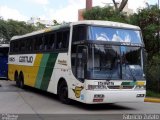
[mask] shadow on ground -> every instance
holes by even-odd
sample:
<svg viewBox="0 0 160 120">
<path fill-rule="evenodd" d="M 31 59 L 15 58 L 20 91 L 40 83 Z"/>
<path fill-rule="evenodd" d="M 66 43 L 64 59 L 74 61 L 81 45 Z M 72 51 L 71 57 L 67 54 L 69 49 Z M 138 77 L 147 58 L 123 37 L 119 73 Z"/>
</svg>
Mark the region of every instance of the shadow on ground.
<svg viewBox="0 0 160 120">
<path fill-rule="evenodd" d="M 69 104 L 70 106 L 80 108 L 78 109 L 82 109 L 90 111 L 105 110 L 123 110 L 121 111 L 126 110 L 133 110 L 135 109 L 131 108 L 115 104 L 86 104 L 71 100 L 71 104 Z M 33 92 L 42 96 L 46 97 L 50 99 L 54 99 L 55 101 L 60 102 L 58 96 L 54 94 L 50 93 L 34 88 L 26 86 L 24 90 L 25 91 L 29 92 Z M 61 104 L 63 104 L 62 102 Z"/>
</svg>

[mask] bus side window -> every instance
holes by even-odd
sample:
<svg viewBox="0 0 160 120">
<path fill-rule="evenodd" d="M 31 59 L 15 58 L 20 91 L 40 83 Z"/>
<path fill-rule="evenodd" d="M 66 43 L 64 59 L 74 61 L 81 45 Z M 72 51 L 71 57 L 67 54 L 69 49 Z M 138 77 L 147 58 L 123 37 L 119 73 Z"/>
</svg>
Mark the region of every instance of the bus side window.
<svg viewBox="0 0 160 120">
<path fill-rule="evenodd" d="M 40 39 L 39 42 L 39 49 L 40 51 L 44 51 L 45 42 L 45 38 L 43 36 L 41 39 L 39 38 Z"/>
<path fill-rule="evenodd" d="M 44 51 L 47 51 L 49 48 L 49 44 L 48 43 L 49 39 L 49 35 L 44 35 L 43 39 L 42 40 L 42 41 L 44 45 Z"/>
<path fill-rule="evenodd" d="M 22 39 L 20 42 L 20 46 L 19 44 L 20 48 L 20 52 L 25 52 L 25 39 Z"/>
<path fill-rule="evenodd" d="M 13 40 L 10 44 L 10 53 L 13 53 L 14 51 L 14 44 Z"/>
<path fill-rule="evenodd" d="M 72 36 L 73 41 L 72 39 L 73 42 L 82 40 L 86 40 L 87 38 L 87 27 L 85 26 L 74 26 L 73 31 L 73 38 Z"/>
<path fill-rule="evenodd" d="M 42 40 L 42 36 L 37 36 L 33 38 L 34 40 L 35 46 L 34 44 L 35 48 L 34 46 L 35 51 L 42 51 L 44 47 L 43 48 Z"/>
<path fill-rule="evenodd" d="M 14 45 L 14 51 L 15 53 L 19 51 L 19 41 L 16 42 L 15 40 Z"/>
<path fill-rule="evenodd" d="M 49 43 L 51 51 L 52 50 L 54 50 L 55 46 L 55 34 L 53 34 L 55 33 L 51 34 Z"/>
<path fill-rule="evenodd" d="M 29 52 L 33 50 L 33 48 L 32 44 L 31 39 L 26 39 L 26 52 Z"/>
<path fill-rule="evenodd" d="M 69 30 L 65 31 L 63 33 L 63 40 L 64 48 L 68 48 L 69 40 Z"/>
<path fill-rule="evenodd" d="M 66 31 L 57 32 L 57 36 L 56 45 L 56 49 L 63 49 L 68 48 L 69 38 L 69 30 L 64 30 Z"/>
<path fill-rule="evenodd" d="M 63 45 L 62 46 L 63 35 L 62 37 L 62 32 L 57 32 L 57 36 L 56 45 L 56 49 L 61 49 Z"/>
</svg>

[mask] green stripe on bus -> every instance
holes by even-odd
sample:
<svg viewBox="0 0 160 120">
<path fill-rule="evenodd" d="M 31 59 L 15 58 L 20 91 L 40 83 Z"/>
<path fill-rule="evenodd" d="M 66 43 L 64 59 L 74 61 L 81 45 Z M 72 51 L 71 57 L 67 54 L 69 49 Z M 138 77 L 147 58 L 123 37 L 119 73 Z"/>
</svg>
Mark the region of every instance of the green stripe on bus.
<svg viewBox="0 0 160 120">
<path fill-rule="evenodd" d="M 122 85 L 125 85 L 123 86 L 127 85 L 134 86 L 135 84 L 135 82 L 122 82 L 121 86 Z"/>
<path fill-rule="evenodd" d="M 49 54 L 44 54 L 41 61 L 38 72 L 36 79 L 35 87 L 38 88 L 40 88 L 42 82 L 42 78 L 43 78 L 46 66 L 49 58 Z"/>
<path fill-rule="evenodd" d="M 53 53 L 51 54 L 50 54 L 46 67 L 43 77 L 41 85 L 40 89 L 41 88 L 43 90 L 47 90 L 49 83 L 51 79 L 52 74 L 54 66 L 55 66 L 55 64 L 58 54 L 57 53 Z"/>
</svg>

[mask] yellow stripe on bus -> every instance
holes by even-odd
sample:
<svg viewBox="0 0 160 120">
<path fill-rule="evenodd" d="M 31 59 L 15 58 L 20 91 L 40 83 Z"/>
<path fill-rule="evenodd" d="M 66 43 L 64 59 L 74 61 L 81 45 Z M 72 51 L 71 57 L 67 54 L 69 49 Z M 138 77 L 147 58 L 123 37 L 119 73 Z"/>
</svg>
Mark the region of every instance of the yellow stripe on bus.
<svg viewBox="0 0 160 120">
<path fill-rule="evenodd" d="M 26 76 L 25 77 L 25 84 L 30 86 L 33 87 L 34 87 L 36 80 L 36 79 L 40 65 L 42 58 L 43 54 L 37 54 L 35 60 L 33 67 L 32 66 L 30 67 L 26 67 L 27 69 L 26 70 L 26 74 L 28 71 L 28 75 Z"/>
<path fill-rule="evenodd" d="M 136 84 L 137 85 L 141 86 L 145 85 L 145 82 L 141 81 L 137 81 Z"/>
</svg>

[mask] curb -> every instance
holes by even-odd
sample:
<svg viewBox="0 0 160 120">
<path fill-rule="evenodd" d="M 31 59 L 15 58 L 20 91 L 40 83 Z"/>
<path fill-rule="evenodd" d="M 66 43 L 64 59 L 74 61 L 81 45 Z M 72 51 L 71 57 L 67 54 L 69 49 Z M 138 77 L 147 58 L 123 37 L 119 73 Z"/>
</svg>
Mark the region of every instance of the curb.
<svg viewBox="0 0 160 120">
<path fill-rule="evenodd" d="M 160 99 L 158 98 L 146 98 L 145 97 L 144 102 L 151 102 L 156 103 L 160 103 Z"/>
</svg>

